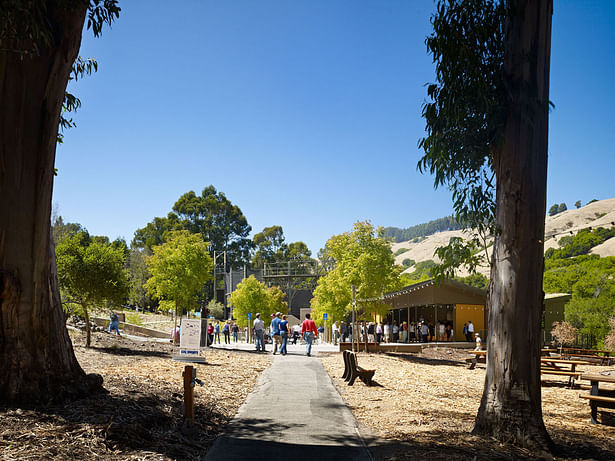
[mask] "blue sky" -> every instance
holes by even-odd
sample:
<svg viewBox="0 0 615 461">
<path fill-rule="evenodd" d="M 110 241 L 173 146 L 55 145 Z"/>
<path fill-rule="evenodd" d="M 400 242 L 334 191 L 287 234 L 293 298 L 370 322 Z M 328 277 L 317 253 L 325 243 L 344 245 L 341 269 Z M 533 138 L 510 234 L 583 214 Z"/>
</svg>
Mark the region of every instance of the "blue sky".
<svg viewBox="0 0 615 461">
<path fill-rule="evenodd" d="M 370 220 L 374 225 L 407 227 L 452 213 L 449 191 L 433 189 L 433 178 L 415 170 L 421 154 L 416 143 L 425 131 L 420 108 L 425 99 L 425 84 L 433 81 L 433 65 L 424 45 L 434 4 L 426 0 L 267 0 L 201 1 L 121 0 L 121 18 L 97 40 L 85 31 L 80 55 L 98 59 L 99 72 L 71 85 L 70 90 L 80 97 L 84 106 L 73 116 L 78 126 L 68 131 L 57 153 L 53 205 L 66 221 L 82 223 L 92 234 L 132 239 L 134 232 L 157 216 L 165 216 L 182 193 L 213 185 L 242 210 L 255 233 L 270 225 L 282 225 L 288 242 L 303 240 L 315 254 L 330 236 L 350 230 L 355 220 Z M 550 120 L 548 204 L 614 198 L 615 94 L 615 2 L 590 0 L 584 2 L 555 0 L 552 41 L 551 98 L 555 105 Z"/>
</svg>

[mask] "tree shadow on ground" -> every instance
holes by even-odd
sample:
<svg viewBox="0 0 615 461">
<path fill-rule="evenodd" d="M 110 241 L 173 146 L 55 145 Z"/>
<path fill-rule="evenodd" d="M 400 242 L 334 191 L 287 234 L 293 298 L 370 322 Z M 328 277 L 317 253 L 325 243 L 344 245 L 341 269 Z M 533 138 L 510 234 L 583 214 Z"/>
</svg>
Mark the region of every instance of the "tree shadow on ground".
<svg viewBox="0 0 615 461">
<path fill-rule="evenodd" d="M 467 365 L 465 362 L 461 362 L 457 360 L 441 359 L 437 359 L 417 356 L 412 354 L 401 353 L 397 353 L 385 352 L 384 354 L 388 356 L 400 359 L 419 364 L 436 365 L 456 366 L 463 367 Z"/>
<path fill-rule="evenodd" d="M 94 346 L 90 349 L 100 352 L 112 355 L 125 356 L 132 356 L 153 357 L 170 358 L 172 354 L 164 351 L 132 349 L 127 347 L 117 346 L 112 346 L 98 347 Z"/>
</svg>

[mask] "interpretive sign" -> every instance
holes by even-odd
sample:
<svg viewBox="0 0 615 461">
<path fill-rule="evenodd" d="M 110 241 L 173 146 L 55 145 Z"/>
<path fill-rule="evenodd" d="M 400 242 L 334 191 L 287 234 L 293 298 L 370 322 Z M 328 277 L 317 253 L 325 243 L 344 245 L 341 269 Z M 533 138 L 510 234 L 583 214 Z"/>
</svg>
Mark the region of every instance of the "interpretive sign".
<svg viewBox="0 0 615 461">
<path fill-rule="evenodd" d="M 201 319 L 183 319 L 181 324 L 180 339 L 180 355 L 199 355 L 201 336 Z"/>
</svg>

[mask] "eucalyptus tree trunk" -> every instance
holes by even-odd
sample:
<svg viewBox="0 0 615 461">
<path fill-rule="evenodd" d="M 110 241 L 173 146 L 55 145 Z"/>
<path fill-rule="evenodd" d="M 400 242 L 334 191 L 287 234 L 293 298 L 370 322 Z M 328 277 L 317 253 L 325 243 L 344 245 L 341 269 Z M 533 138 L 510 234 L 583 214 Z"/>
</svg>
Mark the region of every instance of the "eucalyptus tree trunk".
<svg viewBox="0 0 615 461">
<path fill-rule="evenodd" d="M 56 143 L 60 111 L 70 71 L 79 49 L 87 2 L 59 2 L 47 1 L 46 15 L 53 33 L 49 45 L 39 45 L 39 54 L 23 54 L 13 50 L 32 46 L 24 40 L 4 40 L 0 52 L 0 370 L 0 401 L 11 404 L 31 404 L 61 399 L 71 394 L 79 394 L 103 383 L 100 377 L 91 379 L 87 377 L 77 362 L 65 324 L 60 299 L 53 244 L 51 240 L 50 219 Z"/>
<path fill-rule="evenodd" d="M 507 38 L 504 67 L 510 99 L 502 147 L 495 156 L 494 165 L 497 177 L 496 208 L 496 221 L 501 232 L 495 240 L 487 307 L 489 314 L 487 347 L 488 359 L 484 390 L 473 433 L 493 435 L 501 439 L 513 440 L 522 445 L 544 450 L 552 449 L 552 442 L 543 423 L 541 404 L 540 359 L 540 326 L 543 298 L 542 283 L 544 259 L 543 246 L 546 199 L 550 42 L 551 31 L 552 1 L 521 0 L 513 3 L 512 14 L 507 25 Z"/>
</svg>

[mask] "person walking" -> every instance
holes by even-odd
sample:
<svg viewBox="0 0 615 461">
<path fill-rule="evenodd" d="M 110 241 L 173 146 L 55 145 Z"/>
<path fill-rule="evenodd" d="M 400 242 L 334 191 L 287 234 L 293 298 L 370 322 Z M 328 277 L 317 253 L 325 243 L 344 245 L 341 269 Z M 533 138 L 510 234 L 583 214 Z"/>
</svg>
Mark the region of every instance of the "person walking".
<svg viewBox="0 0 615 461">
<path fill-rule="evenodd" d="M 468 321 L 467 337 L 467 341 L 470 342 L 473 340 L 474 334 L 475 333 L 474 324 L 473 325 L 472 321 Z"/>
<path fill-rule="evenodd" d="M 282 343 L 280 349 L 280 354 L 284 356 L 287 355 L 287 347 L 289 330 L 288 325 L 287 315 L 283 315 L 281 320 L 279 326 L 280 335 L 282 339 Z"/>
<path fill-rule="evenodd" d="M 109 333 L 112 333 L 115 329 L 116 335 L 121 336 L 119 329 L 119 317 L 115 312 L 111 311 L 110 312 L 110 313 Z"/>
<path fill-rule="evenodd" d="M 239 328 L 237 324 L 238 323 L 233 323 L 232 327 L 231 328 L 233 338 L 233 342 L 236 343 L 238 342 L 238 336 Z"/>
<path fill-rule="evenodd" d="M 228 320 L 224 325 L 222 331 L 224 336 L 225 342 L 225 344 L 230 344 L 230 326 Z"/>
<path fill-rule="evenodd" d="M 301 332 L 306 343 L 306 354 L 309 358 L 311 355 L 312 341 L 313 343 L 314 338 L 318 336 L 317 329 L 315 323 L 311 318 L 311 314 L 307 313 L 305 315 L 305 319 L 302 324 Z"/>
<path fill-rule="evenodd" d="M 276 355 L 278 348 L 279 344 L 281 349 L 282 340 L 279 326 L 281 321 L 282 321 L 281 316 L 282 316 L 281 312 L 276 312 L 274 317 L 271 323 L 270 330 L 273 343 L 273 355 Z"/>
<path fill-rule="evenodd" d="M 260 313 L 257 313 L 255 317 L 256 317 L 253 323 L 254 332 L 255 338 L 256 352 L 265 352 L 264 332 L 265 326 L 264 321 L 260 317 Z"/>
<path fill-rule="evenodd" d="M 334 345 L 338 345 L 337 344 L 340 339 L 340 327 L 337 321 L 335 321 L 332 326 L 332 331 L 333 335 Z"/>
</svg>

